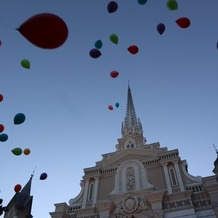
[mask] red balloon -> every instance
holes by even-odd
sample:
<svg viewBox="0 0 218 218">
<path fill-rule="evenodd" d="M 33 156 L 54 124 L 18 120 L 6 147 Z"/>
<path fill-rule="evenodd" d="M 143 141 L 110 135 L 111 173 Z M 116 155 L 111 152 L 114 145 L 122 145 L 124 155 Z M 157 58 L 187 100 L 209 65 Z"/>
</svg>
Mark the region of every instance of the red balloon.
<svg viewBox="0 0 218 218">
<path fill-rule="evenodd" d="M 3 101 L 3 97 L 4 98 L 2 94 L 0 94 L 0 102 Z"/>
<path fill-rule="evenodd" d="M 137 54 L 139 50 L 137 46 L 133 45 L 128 47 L 128 51 L 132 54 Z"/>
<path fill-rule="evenodd" d="M 22 188 L 23 187 L 19 184 L 17 184 L 16 186 L 15 184 L 14 190 L 16 193 L 20 191 Z"/>
<path fill-rule="evenodd" d="M 108 108 L 109 110 L 113 110 L 113 106 L 111 105 L 109 105 Z"/>
<path fill-rule="evenodd" d="M 68 36 L 68 28 L 65 22 L 58 16 L 54 14 L 48 13 L 42 13 L 33 16 L 26 21 L 18 28 L 17 29 L 26 39 L 36 46 L 46 49 L 53 49 L 58 47 L 62 45 L 66 40 Z"/>
<path fill-rule="evenodd" d="M 177 18 L 176 22 L 179 27 L 184 28 L 188 28 L 189 27 L 191 23 L 189 19 L 185 17 L 182 17 L 178 19 Z"/>
<path fill-rule="evenodd" d="M 4 125 L 2 124 L 0 124 L 0 132 L 3 132 L 4 130 Z"/>
<path fill-rule="evenodd" d="M 120 74 L 116 71 L 112 71 L 110 74 L 110 76 L 113 78 L 115 78 Z"/>
</svg>

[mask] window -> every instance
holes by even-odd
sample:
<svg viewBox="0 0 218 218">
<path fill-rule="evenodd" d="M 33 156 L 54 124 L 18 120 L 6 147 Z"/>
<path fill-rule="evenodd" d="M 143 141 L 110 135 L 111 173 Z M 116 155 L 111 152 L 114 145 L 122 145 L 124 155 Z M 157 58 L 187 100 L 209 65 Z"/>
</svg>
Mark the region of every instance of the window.
<svg viewBox="0 0 218 218">
<path fill-rule="evenodd" d="M 93 198 L 93 183 L 90 183 L 89 187 L 89 191 L 88 200 L 92 200 Z"/>
<path fill-rule="evenodd" d="M 178 184 L 175 172 L 174 168 L 171 167 L 169 170 L 170 177 L 172 186 L 174 186 L 178 185 Z"/>
</svg>

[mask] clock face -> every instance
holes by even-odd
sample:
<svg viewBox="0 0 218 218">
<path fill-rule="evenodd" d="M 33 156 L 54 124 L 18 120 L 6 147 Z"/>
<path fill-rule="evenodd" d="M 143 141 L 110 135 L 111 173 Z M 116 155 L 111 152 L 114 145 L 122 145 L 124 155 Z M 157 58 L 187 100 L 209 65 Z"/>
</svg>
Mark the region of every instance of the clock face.
<svg viewBox="0 0 218 218">
<path fill-rule="evenodd" d="M 135 140 L 131 138 L 127 139 L 125 143 L 125 147 L 126 149 L 131 148 L 132 148 L 136 147 Z"/>
</svg>

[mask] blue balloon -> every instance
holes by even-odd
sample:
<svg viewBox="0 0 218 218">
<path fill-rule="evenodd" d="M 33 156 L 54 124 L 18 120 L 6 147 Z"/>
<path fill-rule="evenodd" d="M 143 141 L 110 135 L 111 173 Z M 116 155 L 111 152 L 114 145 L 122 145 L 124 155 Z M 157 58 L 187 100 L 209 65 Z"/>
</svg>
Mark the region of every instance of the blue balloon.
<svg viewBox="0 0 218 218">
<path fill-rule="evenodd" d="M 3 142 L 7 141 L 8 139 L 8 135 L 4 133 L 0 134 L 0 141 Z"/>
</svg>

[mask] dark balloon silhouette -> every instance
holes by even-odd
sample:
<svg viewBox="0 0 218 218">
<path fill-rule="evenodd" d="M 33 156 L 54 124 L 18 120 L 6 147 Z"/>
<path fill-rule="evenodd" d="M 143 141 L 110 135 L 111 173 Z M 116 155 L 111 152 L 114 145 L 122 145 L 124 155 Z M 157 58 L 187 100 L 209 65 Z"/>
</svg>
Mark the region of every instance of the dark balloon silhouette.
<svg viewBox="0 0 218 218">
<path fill-rule="evenodd" d="M 137 46 L 133 45 L 129 46 L 127 50 L 132 54 L 137 54 L 139 50 Z"/>
<path fill-rule="evenodd" d="M 110 76 L 113 78 L 115 78 L 120 74 L 116 71 L 112 71 L 110 74 Z"/>
<path fill-rule="evenodd" d="M 17 29 L 26 39 L 36 46 L 45 49 L 54 49 L 60 47 L 66 40 L 68 36 L 68 28 L 66 24 L 63 19 L 62 19 L 58 16 L 54 14 L 48 13 L 40 13 L 42 14 L 38 14 L 31 17 L 27 20 L 18 28 Z"/>
<path fill-rule="evenodd" d="M 14 124 L 18 125 L 23 123 L 24 122 L 26 118 L 24 114 L 23 113 L 19 113 L 15 115 L 14 118 Z"/>
<path fill-rule="evenodd" d="M 97 49 L 93 48 L 95 49 L 91 49 L 89 53 L 89 55 L 93 58 L 97 58 L 101 56 L 101 52 Z"/>
<path fill-rule="evenodd" d="M 157 26 L 157 30 L 161 36 L 164 32 L 165 30 L 165 25 L 163 23 L 159 23 Z"/>
<path fill-rule="evenodd" d="M 184 17 L 182 17 L 178 19 L 177 18 L 176 22 L 179 27 L 184 28 L 188 28 L 189 27 L 191 23 L 189 19 L 190 18 Z"/>
<path fill-rule="evenodd" d="M 8 135 L 4 133 L 0 134 L 0 141 L 3 142 L 7 141 L 8 139 Z"/>
<path fill-rule="evenodd" d="M 40 176 L 40 180 L 45 180 L 47 177 L 47 173 L 42 173 Z"/>
<path fill-rule="evenodd" d="M 113 12 L 117 11 L 118 7 L 118 4 L 114 1 L 112 1 L 108 3 L 107 8 L 108 12 L 111 13 L 115 13 Z"/>
<path fill-rule="evenodd" d="M 17 194 L 22 188 L 23 187 L 19 184 L 17 184 L 16 186 L 15 184 L 14 190 Z"/>
</svg>

